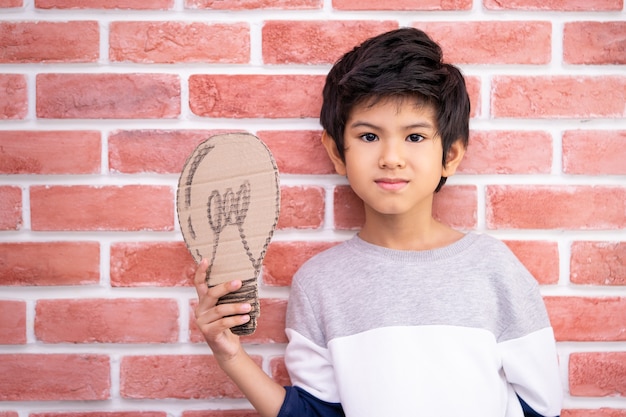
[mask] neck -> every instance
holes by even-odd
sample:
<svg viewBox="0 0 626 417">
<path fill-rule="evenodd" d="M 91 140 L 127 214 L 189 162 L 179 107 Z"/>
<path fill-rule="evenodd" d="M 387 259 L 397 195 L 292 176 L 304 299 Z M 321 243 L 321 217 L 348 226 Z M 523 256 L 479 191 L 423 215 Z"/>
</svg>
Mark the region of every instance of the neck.
<svg viewBox="0 0 626 417">
<path fill-rule="evenodd" d="M 412 216 L 405 218 L 401 218 L 397 216 L 373 215 L 366 212 L 365 222 L 359 234 L 360 238 L 370 243 L 391 249 L 404 250 L 425 250 L 434 249 L 446 246 L 460 239 L 463 234 L 437 221 L 430 215 L 419 218 Z"/>
</svg>

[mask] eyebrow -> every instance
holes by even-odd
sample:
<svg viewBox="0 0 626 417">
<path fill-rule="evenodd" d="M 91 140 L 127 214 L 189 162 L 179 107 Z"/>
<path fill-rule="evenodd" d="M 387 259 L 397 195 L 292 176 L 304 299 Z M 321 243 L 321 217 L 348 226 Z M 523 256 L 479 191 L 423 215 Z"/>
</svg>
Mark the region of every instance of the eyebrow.
<svg viewBox="0 0 626 417">
<path fill-rule="evenodd" d="M 364 127 L 378 130 L 382 129 L 380 127 L 371 123 L 364 121 L 355 121 L 347 127 L 352 128 Z M 418 128 L 427 128 L 432 129 L 433 125 L 427 122 L 420 122 L 412 124 L 402 127 L 406 130 Z"/>
</svg>

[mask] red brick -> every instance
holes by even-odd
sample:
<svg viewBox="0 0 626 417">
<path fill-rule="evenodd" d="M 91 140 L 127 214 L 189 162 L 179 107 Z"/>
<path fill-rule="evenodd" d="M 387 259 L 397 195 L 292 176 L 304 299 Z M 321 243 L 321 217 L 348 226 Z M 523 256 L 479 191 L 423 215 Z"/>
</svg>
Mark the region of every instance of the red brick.
<svg viewBox="0 0 626 417">
<path fill-rule="evenodd" d="M 234 0 L 184 0 L 185 8 L 196 9 L 232 10 L 272 9 L 278 8 L 286 10 L 299 9 L 322 9 L 322 0 L 282 0 L 278 1 L 274 0 L 250 0 L 246 1 Z"/>
<path fill-rule="evenodd" d="M 283 357 L 275 357 L 270 360 L 270 365 L 271 375 L 273 379 L 283 386 L 288 386 L 292 385 Z"/>
<path fill-rule="evenodd" d="M 0 63 L 26 63 L 95 62 L 99 59 L 99 26 L 97 21 L 46 22 L 42 21 L 36 22 L 27 22 L 0 22 L 0 48 L 3 52 L 0 56 Z"/>
<path fill-rule="evenodd" d="M 0 7 L 3 8 L 13 8 L 22 7 L 23 5 L 23 0 L 0 0 Z M 4 417 L 6 416 L 1 416 Z"/>
<path fill-rule="evenodd" d="M 22 191 L 19 187 L 9 186 L 0 186 L 0 230 L 17 230 L 21 228 L 22 224 Z"/>
<path fill-rule="evenodd" d="M 365 220 L 365 214 L 363 202 L 353 191 L 348 185 L 335 186 L 333 198 L 334 222 L 334 227 L 339 230 L 358 230 L 363 224 Z"/>
<path fill-rule="evenodd" d="M 167 412 L 138 411 L 129 411 L 107 412 L 98 411 L 96 412 L 54 412 L 34 413 L 30 413 L 28 417 L 167 417 Z"/>
<path fill-rule="evenodd" d="M 35 7 L 43 9 L 118 9 L 141 10 L 161 10 L 172 9 L 174 5 L 174 0 L 86 0 L 35 0 Z"/>
<path fill-rule="evenodd" d="M 620 131 L 601 131 L 578 130 L 564 132 L 562 142 L 563 154 L 562 158 L 563 172 L 569 174 L 604 175 L 626 175 L 626 134 L 626 130 Z"/>
<path fill-rule="evenodd" d="M 591 64 L 595 65 L 616 64 L 626 64 L 626 55 L 625 51 L 626 39 L 626 22 L 596 22 L 587 21 L 583 22 L 568 22 L 564 24 L 563 41 L 563 55 L 565 63 L 574 64 Z"/>
<path fill-rule="evenodd" d="M 433 217 L 454 228 L 469 229 L 475 228 L 477 224 L 477 192 L 475 186 L 454 186 L 448 185 L 443 187 L 441 191 L 435 195 L 433 203 Z M 337 186 L 334 192 L 334 210 L 335 228 L 339 230 L 355 230 L 361 227 L 365 219 L 363 203 L 349 186 Z"/>
<path fill-rule="evenodd" d="M 325 77 L 314 75 L 192 75 L 189 79 L 189 101 L 192 112 L 198 116 L 218 118 L 318 118 L 321 105 L 321 92 Z"/>
<path fill-rule="evenodd" d="M 557 284 L 559 279 L 559 256 L 558 245 L 556 242 L 542 241 L 505 241 L 507 245 L 541 285 Z"/>
<path fill-rule="evenodd" d="M 194 273 L 196 265 L 184 242 L 130 242 L 128 243 L 115 243 L 111 245 L 110 266 L 110 278 L 112 287 L 129 287 L 150 286 L 167 287 L 192 286 Z"/>
<path fill-rule="evenodd" d="M 470 101 L 470 117 L 473 118 L 478 117 L 482 115 L 482 105 L 481 92 L 482 86 L 480 77 L 476 77 L 464 75 L 466 86 Z"/>
<path fill-rule="evenodd" d="M 115 131 L 108 137 L 109 161 L 110 171 L 133 174 L 140 173 L 180 174 L 187 158 L 199 144 L 211 136 L 226 132 L 215 130 L 131 130 L 127 131 Z"/>
<path fill-rule="evenodd" d="M 626 397 L 626 352 L 587 352 L 583 353 L 572 353 L 569 358 L 569 388 L 571 396 L 599 397 L 610 396 L 615 396 Z"/>
<path fill-rule="evenodd" d="M 0 120 L 15 119 L 23 119 L 27 116 L 28 106 L 27 89 L 26 76 L 19 74 L 0 74 Z"/>
<path fill-rule="evenodd" d="M 261 313 L 256 331 L 251 335 L 241 337 L 242 343 L 256 344 L 287 343 L 287 339 L 284 330 L 286 326 L 285 323 L 287 300 L 281 299 L 274 299 L 260 298 L 260 309 Z M 195 315 L 193 310 L 197 304 L 197 299 L 193 299 L 190 305 L 189 328 L 189 338 L 192 343 L 198 343 L 206 341 L 195 322 Z"/>
<path fill-rule="evenodd" d="M 0 174 L 94 174 L 100 172 L 101 162 L 101 146 L 100 133 L 95 131 L 0 131 L 0 147 L 3 151 L 0 155 Z"/>
<path fill-rule="evenodd" d="M 26 344 L 26 303 L 22 301 L 0 300 L 0 344 L 5 345 L 9 345 Z"/>
<path fill-rule="evenodd" d="M 570 271 L 570 282 L 577 284 L 604 285 L 626 285 L 626 242 L 606 242 L 581 241 L 577 242 L 573 242 L 571 248 Z"/>
<path fill-rule="evenodd" d="M 177 75 L 165 74 L 56 74 L 37 74 L 36 98 L 37 102 L 36 109 L 38 118 L 79 119 L 137 119 L 165 119 L 179 117 L 181 109 L 181 93 L 180 80 Z"/>
<path fill-rule="evenodd" d="M 122 398 L 133 399 L 201 399 L 224 398 L 243 398 L 243 395 L 232 381 L 222 372 L 212 355 L 152 355 L 150 356 L 127 356 L 122 358 L 120 368 L 120 394 Z M 260 366 L 261 358 L 253 355 L 253 360 Z"/>
<path fill-rule="evenodd" d="M 418 22 L 413 25 L 423 30 L 442 46 L 445 61 L 461 64 L 548 64 L 551 59 L 551 23 L 543 21 L 483 21 L 461 22 Z"/>
<path fill-rule="evenodd" d="M 471 131 L 470 139 L 466 154 L 459 168 L 459 173 L 472 174 L 529 174 L 550 173 L 552 162 L 552 137 L 548 132 L 536 131 Z"/>
<path fill-rule="evenodd" d="M 439 193 L 435 194 L 433 204 L 433 217 L 438 220 L 454 228 L 469 230 L 477 228 L 477 190 L 475 186 L 459 185 L 445 185 Z"/>
<path fill-rule="evenodd" d="M 321 143 L 321 131 L 260 131 L 256 134 L 268 147 L 271 151 L 278 167 L 279 171 L 283 174 L 303 174 L 307 175 L 324 174 L 331 174 L 335 172 L 333 165 Z"/>
<path fill-rule="evenodd" d="M 31 188 L 31 221 L 33 230 L 70 230 L 87 231 L 106 230 L 127 231 L 150 230 L 174 230 L 174 194 L 172 188 L 164 186 L 129 185 L 121 187 L 109 186 L 102 187 L 80 186 L 53 186 L 49 187 L 37 186 Z"/>
<path fill-rule="evenodd" d="M 0 358 L 0 401 L 63 401 L 67 400 L 80 401 L 88 400 L 90 401 L 110 399 L 110 361 L 107 355 L 81 354 L 2 354 Z"/>
<path fill-rule="evenodd" d="M 560 417 L 626 417 L 626 409 L 614 409 L 606 408 L 602 407 L 597 409 L 566 409 L 562 410 Z"/>
<path fill-rule="evenodd" d="M 175 300 L 169 299 L 54 299 L 52 300 L 39 300 L 36 305 L 35 332 L 37 339 L 45 343 L 172 343 L 178 341 L 178 306 Z"/>
<path fill-rule="evenodd" d="M 420 1 L 410 0 L 388 0 L 383 2 L 375 0 L 333 0 L 332 5 L 335 10 L 424 10 L 469 10 L 472 6 L 472 0 L 424 0 Z"/>
<path fill-rule="evenodd" d="M 626 341 L 626 328 L 624 324 L 626 320 L 626 298 L 614 297 L 561 297 L 545 297 L 546 305 L 557 341 Z"/>
<path fill-rule="evenodd" d="M 115 62 L 160 63 L 198 62 L 209 63 L 247 63 L 250 59 L 250 45 L 249 26 L 244 23 L 220 24 L 211 24 L 200 22 L 185 22 L 167 21 L 161 22 L 138 21 L 134 22 L 112 22 L 110 26 L 109 49 L 110 59 Z"/>
<path fill-rule="evenodd" d="M 261 314 L 258 323 L 257 330 L 252 335 L 246 336 L 241 338 L 242 343 L 260 344 L 281 343 L 287 343 L 288 341 L 285 334 L 287 301 L 286 299 L 273 299 L 261 298 Z"/>
<path fill-rule="evenodd" d="M 306 242 L 302 241 L 296 242 L 273 242 L 269 245 L 264 262 L 263 275 L 263 283 L 269 286 L 290 286 L 293 275 L 300 267 L 304 262 L 314 255 L 336 244 L 332 242 Z"/>
<path fill-rule="evenodd" d="M 14 243 L 0 243 L 0 285 L 7 286 L 61 286 L 98 284 L 100 276 L 100 247 L 98 242 L 16 242 Z"/>
<path fill-rule="evenodd" d="M 323 225 L 325 208 L 325 193 L 324 189 L 320 187 L 302 186 L 296 187 L 281 187 L 281 194 L 280 215 L 277 227 L 280 229 L 318 229 Z"/>
<path fill-rule="evenodd" d="M 503 118 L 616 118 L 625 117 L 624 104 L 626 97 L 626 77 L 612 76 L 595 77 L 591 76 L 538 76 L 534 77 L 516 76 L 495 76 L 492 82 L 491 101 L 492 117 Z"/>
<path fill-rule="evenodd" d="M 262 31 L 262 39 L 263 61 L 268 64 L 332 64 L 346 52 L 365 40 L 380 33 L 399 28 L 396 21 L 327 21 L 265 21 Z"/>
<path fill-rule="evenodd" d="M 580 230 L 603 230 L 620 229 L 626 227 L 626 188 L 606 186 L 570 186 L 513 185 L 509 186 L 488 186 L 486 192 L 487 216 L 487 224 L 490 229 L 557 229 Z"/>
<path fill-rule="evenodd" d="M 622 10 L 623 4 L 623 0 L 483 0 L 484 7 L 489 10 L 538 10 L 575 11 L 601 11 Z"/>
<path fill-rule="evenodd" d="M 253 410 L 214 410 L 212 411 L 208 410 L 204 411 L 198 410 L 194 410 L 192 411 L 184 411 L 181 417 L 260 417 L 260 414 Z"/>
</svg>

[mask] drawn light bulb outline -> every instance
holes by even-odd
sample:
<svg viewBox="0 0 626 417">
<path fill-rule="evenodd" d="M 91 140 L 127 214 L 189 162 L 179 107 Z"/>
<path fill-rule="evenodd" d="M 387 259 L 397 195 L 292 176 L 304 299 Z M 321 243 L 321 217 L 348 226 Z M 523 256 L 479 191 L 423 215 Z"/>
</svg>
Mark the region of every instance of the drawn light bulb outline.
<svg viewBox="0 0 626 417">
<path fill-rule="evenodd" d="M 210 226 L 214 233 L 214 239 L 211 258 L 207 272 L 207 276 L 210 275 L 211 269 L 215 259 L 221 233 L 224 228 L 230 225 L 235 225 L 238 229 L 240 238 L 247 256 L 256 272 L 259 268 L 259 262 L 254 257 L 247 242 L 246 236 L 243 227 L 250 203 L 250 181 L 244 180 L 236 194 L 229 186 L 222 197 L 219 190 L 213 190 L 208 199 L 207 208 L 207 218 Z"/>
</svg>

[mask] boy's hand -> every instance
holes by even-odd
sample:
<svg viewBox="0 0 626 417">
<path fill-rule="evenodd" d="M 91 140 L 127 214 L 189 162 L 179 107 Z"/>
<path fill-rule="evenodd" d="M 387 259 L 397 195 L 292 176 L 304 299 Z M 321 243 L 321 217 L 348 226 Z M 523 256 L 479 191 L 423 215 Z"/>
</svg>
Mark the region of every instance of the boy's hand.
<svg viewBox="0 0 626 417">
<path fill-rule="evenodd" d="M 238 353 L 241 348 L 239 337 L 231 332 L 230 328 L 247 322 L 250 318 L 247 314 L 251 309 L 250 305 L 245 303 L 237 304 L 216 304 L 219 298 L 242 287 L 241 281 L 231 281 L 208 288 L 205 280 L 208 261 L 204 258 L 196 269 L 194 281 L 199 301 L 194 311 L 197 325 L 207 342 L 218 362 L 223 363 L 233 359 Z"/>
</svg>

